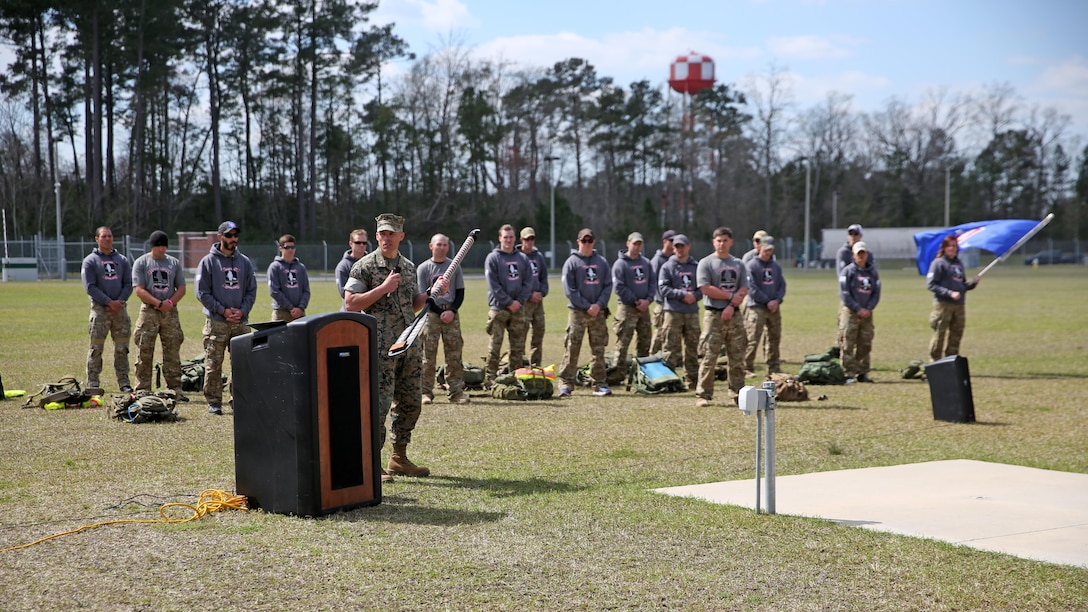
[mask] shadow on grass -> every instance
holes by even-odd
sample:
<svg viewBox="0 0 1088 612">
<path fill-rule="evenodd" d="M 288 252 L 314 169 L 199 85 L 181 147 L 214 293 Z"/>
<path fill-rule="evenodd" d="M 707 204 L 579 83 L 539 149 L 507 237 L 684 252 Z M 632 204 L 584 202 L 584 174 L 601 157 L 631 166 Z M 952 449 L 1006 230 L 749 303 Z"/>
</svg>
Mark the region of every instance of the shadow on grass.
<svg viewBox="0 0 1088 612">
<path fill-rule="evenodd" d="M 321 519 L 348 522 L 382 522 L 394 524 L 419 525 L 472 525 L 495 522 L 504 518 L 507 513 L 503 512 L 474 511 L 453 509 L 446 507 L 430 507 L 416 503 L 415 499 L 409 496 L 392 495 L 384 496 L 381 504 L 326 516 Z"/>
<path fill-rule="evenodd" d="M 532 495 L 550 493 L 566 493 L 578 491 L 584 488 L 566 483 L 550 481 L 534 477 L 524 480 L 513 480 L 493 478 L 472 478 L 452 476 L 432 476 L 427 478 L 413 480 L 418 484 L 442 487 L 472 489 L 487 491 L 494 497 L 502 498 L 523 495 Z"/>
<path fill-rule="evenodd" d="M 1058 379 L 1088 379 L 1088 374 L 1062 373 L 1034 373 L 1030 374 L 1008 375 L 977 375 L 973 374 L 971 378 L 982 379 L 1019 380 L 1035 380 Z"/>
</svg>

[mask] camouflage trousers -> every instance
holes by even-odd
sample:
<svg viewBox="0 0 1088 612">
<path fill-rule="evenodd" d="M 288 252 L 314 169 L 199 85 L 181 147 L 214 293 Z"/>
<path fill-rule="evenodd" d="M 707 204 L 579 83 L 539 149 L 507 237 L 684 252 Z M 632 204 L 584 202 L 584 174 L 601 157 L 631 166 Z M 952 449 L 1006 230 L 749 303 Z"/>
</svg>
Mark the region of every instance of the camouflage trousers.
<svg viewBox="0 0 1088 612">
<path fill-rule="evenodd" d="M 488 319 L 486 330 L 490 337 L 488 358 L 486 368 L 486 377 L 488 381 L 493 381 L 497 375 L 504 335 L 509 334 L 509 356 L 508 363 L 511 371 L 521 366 L 524 360 L 527 326 L 523 310 L 514 313 L 504 308 L 500 310 L 489 310 Z"/>
<path fill-rule="evenodd" d="M 391 432 L 393 444 L 408 444 L 421 412 L 422 352 L 418 343 L 400 356 L 394 358 L 379 356 L 379 422 L 381 429 L 381 442 L 383 446 L 387 438 L 386 421 L 392 412 Z"/>
<path fill-rule="evenodd" d="M 722 321 L 722 311 L 707 309 L 703 316 L 703 332 L 699 341 L 700 362 L 695 396 L 709 400 L 713 399 L 715 379 L 715 370 L 720 353 L 724 347 L 728 360 L 728 383 L 731 397 L 735 397 L 744 384 L 744 370 L 743 361 L 748 342 L 743 317 L 734 311 L 729 321 Z"/>
<path fill-rule="evenodd" d="M 184 340 L 184 335 L 176 308 L 166 312 L 162 312 L 147 304 L 142 304 L 133 337 L 138 352 L 135 365 L 136 379 L 135 390 L 152 390 L 153 361 L 155 349 L 156 339 L 161 337 L 162 351 L 162 371 L 166 381 L 167 388 L 180 391 L 182 374 L 180 362 L 180 348 Z"/>
<path fill-rule="evenodd" d="M 634 306 L 619 304 L 613 323 L 613 329 L 616 339 L 614 361 L 626 377 L 628 361 L 628 351 L 632 340 L 637 333 L 636 352 L 636 357 L 644 357 L 650 354 L 652 327 L 650 310 L 640 311 Z"/>
<path fill-rule="evenodd" d="M 291 314 L 290 308 L 285 310 L 273 310 L 271 313 L 271 321 L 279 321 L 290 322 L 296 319 Z"/>
<path fill-rule="evenodd" d="M 652 325 L 654 330 L 650 349 L 650 354 L 655 354 L 662 352 L 664 343 L 664 305 L 658 302 L 653 302 L 650 308 Z"/>
<path fill-rule="evenodd" d="M 205 355 L 205 378 L 203 392 L 205 398 L 209 404 L 222 404 L 223 386 L 222 376 L 225 354 L 228 349 L 231 338 L 251 332 L 248 325 L 241 323 L 236 323 L 207 319 L 203 329 L 203 343 Z"/>
<path fill-rule="evenodd" d="M 745 355 L 745 368 L 750 371 L 754 370 L 755 357 L 765 327 L 767 336 L 764 348 L 768 373 L 781 372 L 780 344 L 782 331 L 781 322 L 781 310 L 772 313 L 766 306 L 749 306 L 744 313 L 744 324 L 747 337 L 747 347 Z"/>
<path fill-rule="evenodd" d="M 89 315 L 89 328 L 90 346 L 86 362 L 87 387 L 100 387 L 105 339 L 110 335 L 114 344 L 114 368 L 118 387 L 130 386 L 129 365 L 129 345 L 131 333 L 131 320 L 126 309 L 111 314 L 105 306 L 93 304 Z"/>
<path fill-rule="evenodd" d="M 698 379 L 699 365 L 698 347 L 700 336 L 700 316 L 698 312 L 688 313 L 681 313 L 666 311 L 664 315 L 664 325 L 663 354 L 665 362 L 672 370 L 685 379 L 685 383 L 691 388 L 695 386 Z M 684 373 L 679 370 L 682 364 Z"/>
<path fill-rule="evenodd" d="M 935 301 L 929 319 L 930 326 L 934 331 L 929 348 L 931 359 L 935 361 L 945 356 L 958 355 L 960 343 L 965 329 L 966 317 L 966 311 L 965 304 L 958 304 Z M 947 344 L 944 343 L 947 336 Z"/>
<path fill-rule="evenodd" d="M 536 366 L 542 366 L 542 347 L 546 329 L 543 302 L 533 302 L 529 301 L 524 304 L 521 312 L 525 319 L 527 328 L 526 333 L 532 332 L 529 338 L 530 355 L 529 360 L 531 365 Z"/>
<path fill-rule="evenodd" d="M 464 343 L 458 314 L 454 312 L 454 317 L 450 323 L 444 323 L 439 313 L 431 311 L 427 315 L 426 321 L 420 335 L 423 354 L 422 358 L 421 383 L 422 395 L 433 396 L 436 375 L 438 346 L 440 340 L 443 346 L 446 365 L 445 377 L 450 397 L 462 392 L 464 388 L 463 376 L 464 376 L 462 355 Z"/>
<path fill-rule="evenodd" d="M 875 327 L 872 317 L 863 318 L 851 311 L 845 306 L 840 306 L 840 319 L 845 321 L 841 351 L 841 359 L 845 375 L 850 379 L 867 373 L 870 369 L 870 357 L 875 331 Z"/>
<path fill-rule="evenodd" d="M 605 363 L 605 351 L 608 340 L 608 328 L 607 317 L 602 310 L 596 317 L 590 317 L 585 310 L 568 309 L 568 321 L 564 343 L 565 350 L 560 372 L 558 376 L 562 387 L 573 388 L 576 384 L 576 379 L 583 338 L 587 333 L 591 352 L 591 377 L 595 387 L 607 387 L 607 373 Z"/>
</svg>

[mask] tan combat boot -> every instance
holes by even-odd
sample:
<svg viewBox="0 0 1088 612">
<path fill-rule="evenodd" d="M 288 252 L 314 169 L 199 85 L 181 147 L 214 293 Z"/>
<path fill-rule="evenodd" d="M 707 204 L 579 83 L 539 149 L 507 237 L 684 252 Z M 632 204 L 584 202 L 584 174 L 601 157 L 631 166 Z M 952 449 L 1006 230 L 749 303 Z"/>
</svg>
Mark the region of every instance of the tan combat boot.
<svg viewBox="0 0 1088 612">
<path fill-rule="evenodd" d="M 387 472 L 384 468 L 381 472 L 381 483 L 391 483 L 395 482 L 394 477 Z"/>
<path fill-rule="evenodd" d="M 387 466 L 387 471 L 392 474 L 423 477 L 429 476 L 430 472 L 429 468 L 417 466 L 408 459 L 406 452 L 406 444 L 393 444 L 393 451 Z"/>
</svg>

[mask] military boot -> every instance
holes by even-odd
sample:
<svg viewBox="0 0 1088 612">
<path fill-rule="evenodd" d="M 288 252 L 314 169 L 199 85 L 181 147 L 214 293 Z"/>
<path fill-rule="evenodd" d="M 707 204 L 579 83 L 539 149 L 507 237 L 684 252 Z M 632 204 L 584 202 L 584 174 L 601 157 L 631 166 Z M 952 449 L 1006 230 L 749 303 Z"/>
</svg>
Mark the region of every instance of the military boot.
<svg viewBox="0 0 1088 612">
<path fill-rule="evenodd" d="M 387 471 L 392 474 L 410 476 L 415 476 L 424 477 L 429 476 L 430 470 L 425 467 L 416 466 L 412 461 L 408 459 L 406 452 L 406 444 L 393 444 L 393 451 L 387 466 Z"/>
<path fill-rule="evenodd" d="M 395 482 L 394 477 L 387 472 L 384 468 L 381 472 L 381 483 L 391 483 Z"/>
</svg>

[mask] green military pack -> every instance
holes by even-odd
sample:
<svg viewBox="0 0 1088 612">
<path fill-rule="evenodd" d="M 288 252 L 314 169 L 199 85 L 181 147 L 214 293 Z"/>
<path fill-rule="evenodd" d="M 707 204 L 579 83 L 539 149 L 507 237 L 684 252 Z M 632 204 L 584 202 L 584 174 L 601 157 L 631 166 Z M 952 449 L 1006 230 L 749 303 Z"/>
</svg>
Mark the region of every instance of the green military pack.
<svg viewBox="0 0 1088 612">
<path fill-rule="evenodd" d="M 479 390 L 483 389 L 485 380 L 485 371 L 481 366 L 471 365 L 467 363 L 463 363 L 463 380 L 465 389 L 470 390 Z M 436 370 L 436 382 L 445 389 L 447 387 L 445 378 L 446 364 L 442 364 Z"/>
<path fill-rule="evenodd" d="M 663 393 L 672 393 L 684 391 L 686 387 L 682 379 L 670 368 L 665 364 L 661 355 L 656 355 L 632 359 L 628 371 L 626 390 L 634 390 L 639 393 L 649 395 Z"/>
<path fill-rule="evenodd" d="M 806 355 L 805 360 L 796 377 L 801 383 L 819 385 L 843 385 L 846 381 L 845 373 L 838 359 L 840 352 L 838 347 L 833 347 L 824 353 Z"/>
<path fill-rule="evenodd" d="M 912 360 L 906 367 L 899 370 L 900 375 L 904 379 L 912 379 L 925 380 L 924 363 L 922 360 Z"/>
<path fill-rule="evenodd" d="M 203 389 L 205 378 L 205 357 L 203 355 L 180 362 L 181 370 L 181 391 L 199 392 Z M 162 388 L 161 376 L 163 363 L 159 362 L 155 364 L 155 384 L 156 388 Z M 223 374 L 222 378 L 224 385 L 227 381 L 227 376 Z"/>
<path fill-rule="evenodd" d="M 533 369 L 540 372 L 540 376 L 518 376 L 514 374 L 506 374 L 496 378 L 491 390 L 492 397 L 498 399 L 522 401 L 548 399 L 554 395 L 554 385 L 552 379 L 545 376 L 543 369 L 535 368 Z"/>
<path fill-rule="evenodd" d="M 90 388 L 84 389 L 75 377 L 69 376 L 62 378 L 55 382 L 44 384 L 40 391 L 28 397 L 23 404 L 23 408 L 34 406 L 44 408 L 49 404 L 60 403 L 66 406 L 78 407 L 84 404 L 93 397 L 102 395 L 104 391 L 99 388 Z"/>
<path fill-rule="evenodd" d="M 605 356 L 606 384 L 611 387 L 620 385 L 625 382 L 625 376 L 618 364 L 614 363 L 611 356 Z M 592 367 L 592 361 L 578 369 L 576 376 L 576 384 L 583 386 L 591 387 L 595 386 L 591 373 Z"/>
<path fill-rule="evenodd" d="M 113 394 L 110 404 L 110 416 L 119 420 L 131 423 L 142 423 L 156 421 L 175 421 L 178 416 L 176 405 L 177 399 L 173 391 L 150 392 L 141 390 L 134 393 L 127 393 Z"/>
</svg>

